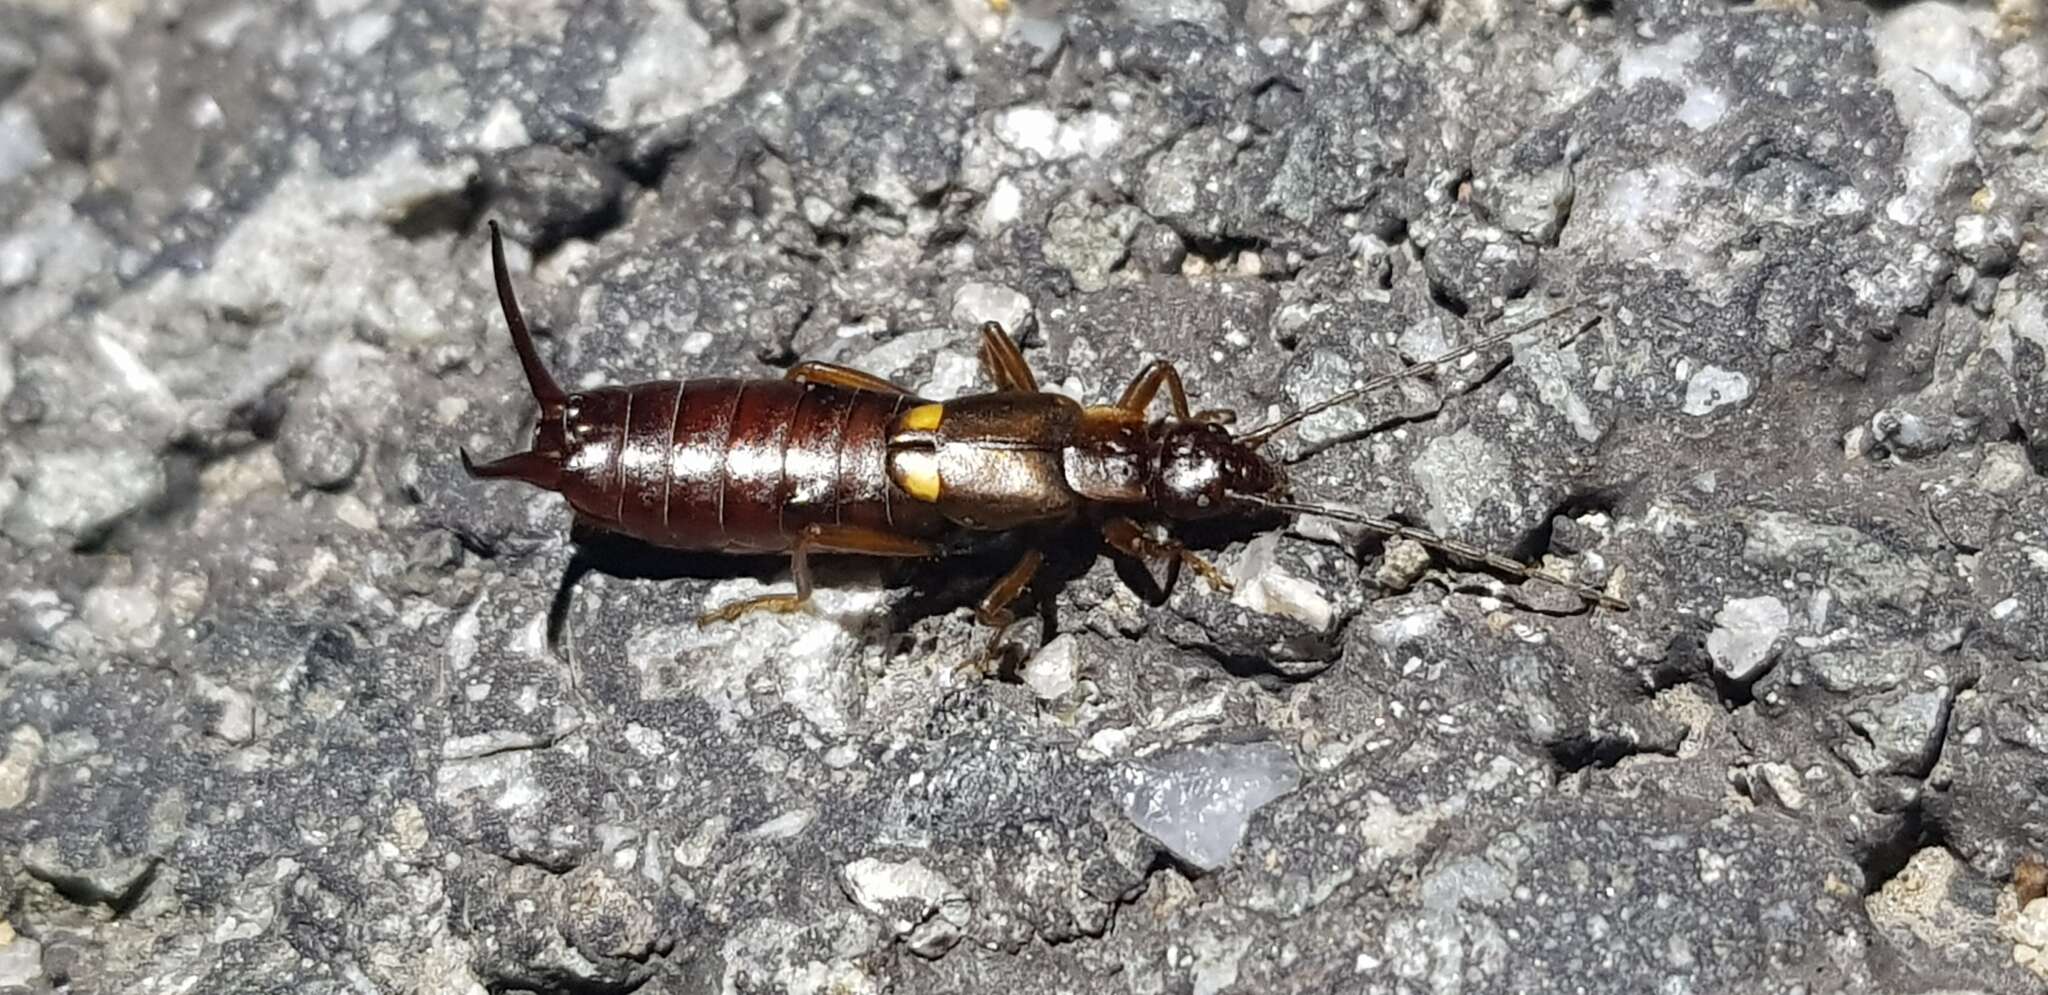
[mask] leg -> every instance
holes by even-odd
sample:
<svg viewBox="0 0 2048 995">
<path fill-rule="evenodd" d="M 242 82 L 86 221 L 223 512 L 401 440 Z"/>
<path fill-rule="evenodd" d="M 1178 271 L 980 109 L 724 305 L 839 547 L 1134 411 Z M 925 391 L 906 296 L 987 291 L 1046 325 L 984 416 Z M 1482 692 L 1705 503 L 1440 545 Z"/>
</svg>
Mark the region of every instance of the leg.
<svg viewBox="0 0 2048 995">
<path fill-rule="evenodd" d="M 977 607 L 976 618 L 978 623 L 994 630 L 987 645 L 979 657 L 968 665 L 985 674 L 1006 632 L 1016 619 L 1009 607 L 1022 593 L 1029 584 L 1042 564 L 1043 556 L 1039 550 L 1031 549 L 987 591 Z"/>
<path fill-rule="evenodd" d="M 1201 575 L 1214 590 L 1229 591 L 1233 586 L 1215 566 L 1173 540 L 1157 540 L 1146 534 L 1133 522 L 1126 518 L 1115 518 L 1104 524 L 1103 535 L 1112 548 L 1141 562 L 1149 562 L 1168 559 L 1174 568 L 1184 565 Z M 1166 586 L 1170 589 L 1175 576 L 1170 575 Z"/>
<path fill-rule="evenodd" d="M 1225 409 L 1207 410 L 1191 414 L 1182 379 L 1176 367 L 1169 361 L 1157 358 L 1130 382 L 1115 406 L 1140 416 L 1144 415 L 1162 385 L 1167 389 L 1174 416 L 1183 420 L 1220 424 L 1231 424 L 1235 419 L 1235 413 Z"/>
<path fill-rule="evenodd" d="M 866 372 L 835 364 L 807 360 L 791 368 L 784 377 L 787 381 L 799 383 L 817 383 L 894 395 L 909 395 L 911 391 L 890 381 Z"/>
<path fill-rule="evenodd" d="M 1008 608 L 1029 584 L 1042 564 L 1043 556 L 1039 550 L 1031 549 L 984 595 L 977 608 L 976 619 L 979 624 L 1002 630 L 1015 622 L 1015 616 Z"/>
<path fill-rule="evenodd" d="M 1035 392 L 1039 389 L 1035 378 L 1017 346 L 999 323 L 991 321 L 981 325 L 982 347 L 982 359 L 987 372 L 999 391 Z"/>
<path fill-rule="evenodd" d="M 767 595 L 731 603 L 704 613 L 699 619 L 700 627 L 714 622 L 731 621 L 755 611 L 787 613 L 801 609 L 810 599 L 813 589 L 808 566 L 808 555 L 813 552 L 913 558 L 932 555 L 933 549 L 928 544 L 877 530 L 858 527 L 815 524 L 805 527 L 791 549 L 791 571 L 797 587 L 795 594 Z"/>
<path fill-rule="evenodd" d="M 1191 418 L 1183 383 L 1175 366 L 1169 360 L 1155 359 L 1135 378 L 1130 382 L 1117 402 L 1115 406 L 1142 416 L 1146 412 L 1162 385 L 1166 386 L 1175 416 L 1184 419 Z"/>
</svg>

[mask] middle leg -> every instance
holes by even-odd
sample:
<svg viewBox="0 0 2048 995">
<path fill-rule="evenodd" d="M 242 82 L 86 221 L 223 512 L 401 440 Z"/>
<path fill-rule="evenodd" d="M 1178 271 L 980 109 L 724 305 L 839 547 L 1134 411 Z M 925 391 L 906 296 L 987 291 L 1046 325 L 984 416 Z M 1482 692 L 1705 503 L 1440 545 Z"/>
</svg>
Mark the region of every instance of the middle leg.
<svg viewBox="0 0 2048 995">
<path fill-rule="evenodd" d="M 1017 345 L 998 322 L 988 321 L 981 326 L 982 348 L 981 356 L 987 372 L 1000 392 L 1036 392 L 1039 388 L 1034 376 Z"/>
</svg>

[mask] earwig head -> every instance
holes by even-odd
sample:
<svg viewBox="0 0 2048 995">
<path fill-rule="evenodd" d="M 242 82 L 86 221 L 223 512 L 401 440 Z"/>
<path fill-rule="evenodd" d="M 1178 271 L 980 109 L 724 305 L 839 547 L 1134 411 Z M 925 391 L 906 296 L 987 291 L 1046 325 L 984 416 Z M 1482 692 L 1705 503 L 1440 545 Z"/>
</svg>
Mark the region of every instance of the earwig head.
<svg viewBox="0 0 2048 995">
<path fill-rule="evenodd" d="M 1284 472 L 1252 449 L 1233 438 L 1223 426 L 1212 422 L 1194 421 L 1173 424 L 1161 441 L 1160 462 L 1152 497 L 1168 517 L 1181 520 L 1201 519 L 1242 510 L 1246 499 L 1282 497 L 1287 489 Z"/>
<path fill-rule="evenodd" d="M 557 490 L 567 452 L 565 419 L 569 400 L 540 360 L 514 295 L 498 225 L 491 221 L 493 271 L 500 304 L 533 397 L 540 409 L 530 450 L 484 464 L 476 464 L 465 449 L 459 451 L 465 469 L 471 477 L 517 479 L 550 490 Z"/>
</svg>

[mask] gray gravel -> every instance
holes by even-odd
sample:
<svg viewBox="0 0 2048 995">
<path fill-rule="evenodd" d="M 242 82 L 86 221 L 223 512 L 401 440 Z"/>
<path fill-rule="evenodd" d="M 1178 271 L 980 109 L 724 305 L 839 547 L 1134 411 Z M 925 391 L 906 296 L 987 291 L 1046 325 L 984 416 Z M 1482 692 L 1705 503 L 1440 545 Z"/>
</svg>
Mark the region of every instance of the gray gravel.
<svg viewBox="0 0 2048 995">
<path fill-rule="evenodd" d="M 2048 903 L 2012 886 L 2048 849 L 2048 156 L 2048 59 L 2030 6 L 1276 0 L 843 6 L 792 0 L 480 3 L 476 0 L 139 1 L 0 5 L 0 992 L 1690 992 L 2025 993 L 2048 988 Z M 919 566 L 829 565 L 814 612 L 698 629 L 700 611 L 789 583 L 782 567 L 574 545 L 558 498 L 463 476 L 455 451 L 510 452 L 533 416 L 489 288 L 483 220 L 500 219 L 543 354 L 569 385 L 704 375 L 775 376 L 798 357 L 856 364 L 942 397 L 982 388 L 974 326 L 1003 320 L 1049 388 L 1099 402 L 1155 356 L 1178 362 L 1198 403 L 1260 421 L 1558 306 L 1597 323 L 1573 339 L 1531 335 L 1311 420 L 1278 445 L 1300 491 L 1542 563 L 1629 597 L 1625 615 L 1325 521 L 1196 535 L 1236 588 L 1186 581 L 1166 595 L 1065 541 L 1003 664 L 981 677 L 970 607 L 1003 556 Z"/>
</svg>

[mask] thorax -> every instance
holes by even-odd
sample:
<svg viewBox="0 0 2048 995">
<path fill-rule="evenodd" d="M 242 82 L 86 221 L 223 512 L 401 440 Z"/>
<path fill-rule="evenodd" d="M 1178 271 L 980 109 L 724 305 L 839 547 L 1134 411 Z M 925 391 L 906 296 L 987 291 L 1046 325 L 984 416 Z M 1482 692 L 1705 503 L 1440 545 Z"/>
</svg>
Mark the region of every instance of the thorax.
<svg viewBox="0 0 2048 995">
<path fill-rule="evenodd" d="M 888 438 L 888 468 L 892 481 L 911 498 L 935 504 L 946 518 L 976 529 L 1002 529 L 1068 520 L 1090 503 L 1130 504 L 1146 500 L 1148 479 L 1159 453 L 1153 430 L 1143 419 L 1113 407 L 1083 407 L 1065 396 L 1049 393 L 1006 392 L 971 396 L 912 408 L 899 416 Z"/>
</svg>

